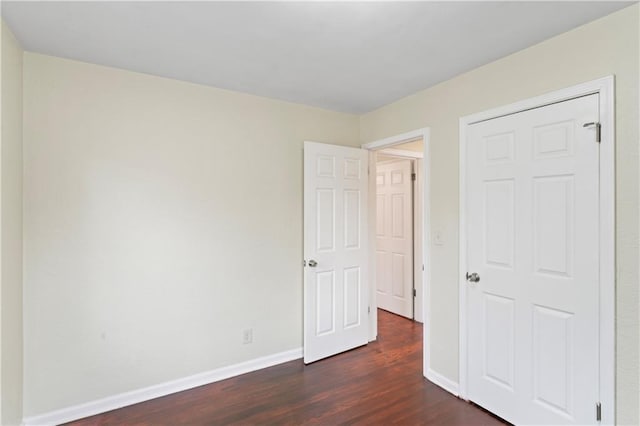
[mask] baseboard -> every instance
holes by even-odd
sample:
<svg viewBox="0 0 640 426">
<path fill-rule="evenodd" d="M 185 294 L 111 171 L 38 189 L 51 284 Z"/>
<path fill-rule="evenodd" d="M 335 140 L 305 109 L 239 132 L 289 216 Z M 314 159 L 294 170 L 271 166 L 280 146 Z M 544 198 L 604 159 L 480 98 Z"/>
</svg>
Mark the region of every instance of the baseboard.
<svg viewBox="0 0 640 426">
<path fill-rule="evenodd" d="M 220 368 L 152 386 L 119 394 L 27 418 L 22 421 L 25 426 L 31 426 L 54 425 L 72 421 L 113 410 L 204 385 L 297 359 L 302 358 L 302 348 L 299 348 Z"/>
<path fill-rule="evenodd" d="M 426 378 L 433 383 L 456 396 L 459 396 L 459 384 L 447 378 L 429 368 L 426 373 Z"/>
</svg>

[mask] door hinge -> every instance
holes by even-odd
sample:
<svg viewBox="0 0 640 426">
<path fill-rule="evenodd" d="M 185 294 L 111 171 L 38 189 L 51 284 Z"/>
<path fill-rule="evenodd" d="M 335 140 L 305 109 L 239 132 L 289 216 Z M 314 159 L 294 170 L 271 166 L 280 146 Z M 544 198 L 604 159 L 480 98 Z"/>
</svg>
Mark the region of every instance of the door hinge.
<svg viewBox="0 0 640 426">
<path fill-rule="evenodd" d="M 596 142 L 601 143 L 601 123 L 597 122 L 588 122 L 590 123 L 586 123 L 582 126 L 585 127 L 585 128 L 594 126 L 596 130 Z"/>
<path fill-rule="evenodd" d="M 599 402 L 597 403 L 596 404 L 596 419 L 597 421 L 601 421 L 602 417 L 601 403 Z"/>
<path fill-rule="evenodd" d="M 306 267 L 307 265 L 307 264 L 306 260 L 303 260 L 303 267 Z"/>
<path fill-rule="evenodd" d="M 414 287 L 413 292 L 413 297 L 416 297 L 417 295 L 416 289 Z"/>
<path fill-rule="evenodd" d="M 370 314 L 371 310 L 369 305 L 368 308 L 368 314 Z"/>
<path fill-rule="evenodd" d="M 416 181 L 416 173 L 412 173 L 411 176 L 412 181 Z"/>
</svg>

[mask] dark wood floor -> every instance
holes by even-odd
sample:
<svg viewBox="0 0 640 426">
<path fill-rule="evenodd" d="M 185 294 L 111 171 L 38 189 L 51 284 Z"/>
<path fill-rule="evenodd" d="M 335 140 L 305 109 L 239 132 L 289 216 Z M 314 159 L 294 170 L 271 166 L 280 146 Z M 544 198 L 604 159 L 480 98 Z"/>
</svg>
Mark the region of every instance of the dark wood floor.
<svg viewBox="0 0 640 426">
<path fill-rule="evenodd" d="M 74 422 L 73 425 L 224 425 L 231 424 L 254 425 L 308 424 L 327 425 L 349 424 L 464 425 L 502 425 L 501 421 L 473 405 L 460 400 L 423 378 L 422 373 L 422 325 L 380 310 L 378 340 L 364 347 L 305 366 L 300 359 L 212 384 L 149 401 Z"/>
</svg>

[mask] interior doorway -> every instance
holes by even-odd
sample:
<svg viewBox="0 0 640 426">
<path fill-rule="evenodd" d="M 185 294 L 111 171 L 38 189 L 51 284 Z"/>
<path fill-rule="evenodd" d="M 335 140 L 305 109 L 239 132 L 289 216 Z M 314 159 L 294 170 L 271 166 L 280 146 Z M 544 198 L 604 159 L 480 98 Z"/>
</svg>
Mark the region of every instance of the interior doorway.
<svg viewBox="0 0 640 426">
<path fill-rule="evenodd" d="M 375 176 L 376 190 L 375 196 L 376 212 L 376 255 L 374 259 L 376 270 L 376 307 L 418 322 L 423 322 L 421 298 L 417 296 L 422 294 L 422 260 L 421 223 L 419 219 L 422 213 L 422 186 L 418 185 L 418 163 L 422 158 L 424 142 L 420 139 L 377 152 Z"/>
<path fill-rule="evenodd" d="M 416 199 L 422 200 L 423 186 L 422 159 L 428 148 L 428 128 L 392 139 L 375 142 L 361 149 L 306 141 L 304 147 L 304 224 L 304 362 L 307 364 L 362 345 L 376 339 L 378 333 L 375 270 L 375 196 L 375 175 L 377 155 L 416 158 L 416 166 L 407 177 L 407 182 L 414 172 L 420 179 Z M 411 291 L 415 287 L 418 304 L 410 306 L 411 317 L 415 316 L 423 321 L 421 311 L 425 270 L 429 271 L 421 249 L 426 234 L 422 225 L 426 223 L 421 207 L 414 217 L 409 216 L 407 233 L 416 249 L 410 247 L 407 254 L 408 276 L 421 278 L 415 285 L 410 281 Z M 400 150 L 397 145 L 413 143 L 404 147 Z M 412 204 L 422 207 L 423 202 Z M 419 257 L 414 260 L 410 252 Z"/>
<path fill-rule="evenodd" d="M 426 377 L 429 367 L 430 352 L 429 337 L 429 308 L 426 302 L 429 298 L 429 257 L 428 242 L 430 238 L 429 215 L 429 132 L 427 127 L 365 144 L 361 147 L 370 150 L 369 167 L 369 191 L 372 195 L 369 199 L 369 217 L 370 265 L 370 304 L 371 308 L 369 341 L 376 340 L 378 332 L 378 278 L 376 261 L 377 253 L 377 207 L 376 203 L 377 183 L 377 160 L 403 158 L 414 162 L 416 178 L 414 182 L 412 234 L 414 252 L 411 260 L 413 264 L 411 270 L 415 284 L 414 311 L 413 316 L 415 320 L 424 323 L 423 332 L 423 373 Z"/>
</svg>

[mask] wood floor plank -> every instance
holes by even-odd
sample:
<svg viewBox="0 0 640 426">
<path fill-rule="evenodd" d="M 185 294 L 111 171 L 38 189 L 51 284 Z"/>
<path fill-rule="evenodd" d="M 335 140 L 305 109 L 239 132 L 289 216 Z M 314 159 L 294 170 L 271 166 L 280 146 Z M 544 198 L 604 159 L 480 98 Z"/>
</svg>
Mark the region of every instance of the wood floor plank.
<svg viewBox="0 0 640 426">
<path fill-rule="evenodd" d="M 506 423 L 481 409 L 457 398 L 422 377 L 422 325 L 379 309 L 379 339 L 369 345 L 305 366 L 300 359 L 215 383 L 116 410 L 70 423 L 75 426 L 122 425 L 275 425 L 384 425 L 391 424 L 414 425 L 501 425 Z"/>
</svg>

